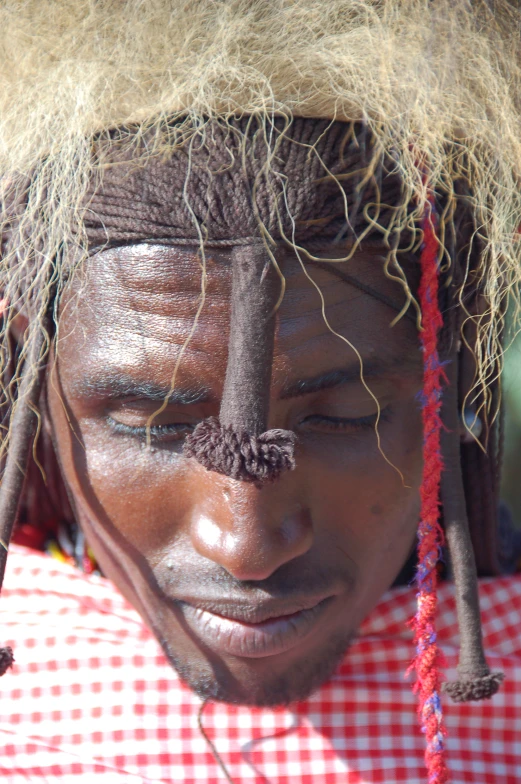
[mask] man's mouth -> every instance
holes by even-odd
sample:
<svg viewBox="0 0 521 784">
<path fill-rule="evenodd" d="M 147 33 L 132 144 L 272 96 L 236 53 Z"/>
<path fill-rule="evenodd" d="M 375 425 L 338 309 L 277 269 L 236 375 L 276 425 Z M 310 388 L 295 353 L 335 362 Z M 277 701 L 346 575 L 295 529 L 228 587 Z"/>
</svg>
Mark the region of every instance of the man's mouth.
<svg viewBox="0 0 521 784">
<path fill-rule="evenodd" d="M 224 604 L 220 608 L 217 603 L 206 604 L 202 602 L 192 603 L 183 600 L 178 604 L 188 625 L 201 641 L 217 652 L 239 657 L 252 658 L 262 658 L 284 653 L 303 641 L 317 627 L 335 597 L 330 595 L 299 603 L 301 608 L 260 606 L 256 607 Z"/>
</svg>

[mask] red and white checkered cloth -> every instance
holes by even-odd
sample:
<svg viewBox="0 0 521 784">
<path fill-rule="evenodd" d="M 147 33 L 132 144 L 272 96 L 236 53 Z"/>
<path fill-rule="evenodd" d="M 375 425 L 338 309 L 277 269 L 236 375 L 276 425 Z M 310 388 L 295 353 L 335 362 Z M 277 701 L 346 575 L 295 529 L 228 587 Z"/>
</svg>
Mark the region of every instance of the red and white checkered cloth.
<svg viewBox="0 0 521 784">
<path fill-rule="evenodd" d="M 0 780 L 6 784 L 149 784 L 153 782 L 219 784 L 226 780 L 197 727 L 199 700 L 178 679 L 140 618 L 107 580 L 82 575 L 70 567 L 21 547 L 12 547 L 0 609 L 0 636 L 15 649 L 16 666 L 0 680 Z M 204 725 L 236 784 L 427 784 L 423 763 L 424 741 L 417 724 L 415 698 L 403 676 L 414 651 L 406 622 L 414 613 L 415 591 L 405 588 L 388 592 L 366 622 L 336 676 L 305 702 L 289 710 L 252 709 L 210 703 L 204 711 Z M 449 735 L 447 746 L 454 784 L 518 784 L 521 780 L 521 576 L 480 581 L 485 639 L 491 667 L 505 671 L 506 679 L 502 691 L 489 702 L 458 706 L 447 702 L 445 709 Z M 447 677 L 455 677 L 457 630 L 452 585 L 440 588 L 439 636 L 448 661 Z"/>
</svg>

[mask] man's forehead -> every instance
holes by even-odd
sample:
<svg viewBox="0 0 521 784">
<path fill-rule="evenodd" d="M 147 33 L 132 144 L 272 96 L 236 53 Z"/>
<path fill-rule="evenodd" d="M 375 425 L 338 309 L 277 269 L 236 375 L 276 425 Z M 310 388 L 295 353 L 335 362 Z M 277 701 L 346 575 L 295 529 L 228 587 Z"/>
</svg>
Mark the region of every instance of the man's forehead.
<svg viewBox="0 0 521 784">
<path fill-rule="evenodd" d="M 201 300 L 203 269 L 196 249 L 164 247 L 146 244 L 102 251 L 89 259 L 86 278 L 81 277 L 77 294 L 63 310 L 65 321 L 60 336 L 68 336 L 61 349 L 63 360 L 74 365 L 80 353 L 96 373 L 111 367 L 112 376 L 122 372 L 137 373 L 143 381 L 149 371 L 168 380 L 180 350 L 190 334 L 182 365 L 191 366 L 196 375 L 207 362 L 226 361 L 230 316 L 231 270 L 229 251 L 209 251 L 206 262 L 205 302 L 199 314 L 197 328 L 191 333 Z M 323 268 L 309 270 L 325 299 L 328 324 L 324 318 L 321 298 L 296 258 L 278 256 L 287 287 L 280 309 L 273 372 L 285 374 L 295 363 L 317 364 L 321 370 L 338 367 L 355 356 L 348 345 L 329 331 L 328 323 L 342 333 L 371 361 L 381 355 L 392 359 L 395 369 L 406 356 L 418 348 L 415 325 L 406 319 L 391 329 L 389 325 L 396 312 L 369 294 L 339 280 Z M 341 265 L 374 290 L 394 297 L 399 309 L 403 301 L 403 290 L 384 275 L 384 258 L 376 252 L 355 254 L 350 262 Z"/>
<path fill-rule="evenodd" d="M 177 247 L 143 243 L 106 250 L 95 254 L 87 262 L 86 275 L 81 275 L 74 285 L 74 289 L 88 290 L 87 296 L 91 305 L 97 303 L 105 307 L 105 303 L 113 301 L 131 308 L 143 301 L 151 311 L 170 309 L 180 316 L 185 309 L 193 313 L 193 299 L 205 296 L 206 310 L 215 310 L 218 305 L 225 302 L 228 308 L 232 276 L 230 249 L 207 248 L 203 255 L 198 247 Z M 349 261 L 317 265 L 311 264 L 292 249 L 271 249 L 270 254 L 266 253 L 266 274 L 275 274 L 273 258 L 278 268 L 283 296 L 279 310 L 282 317 L 291 318 L 295 309 L 301 314 L 307 310 L 321 309 L 320 291 L 328 291 L 330 303 L 357 301 L 357 308 L 363 307 L 363 301 L 367 302 L 368 310 L 373 304 L 370 297 L 360 301 L 360 288 L 341 282 L 332 273 L 333 268 L 344 271 L 354 283 L 358 282 L 370 291 L 389 294 L 398 311 L 402 307 L 404 299 L 403 288 L 385 274 L 385 257 L 380 248 L 369 248 L 355 252 Z M 390 322 L 393 317 L 390 310 Z"/>
</svg>

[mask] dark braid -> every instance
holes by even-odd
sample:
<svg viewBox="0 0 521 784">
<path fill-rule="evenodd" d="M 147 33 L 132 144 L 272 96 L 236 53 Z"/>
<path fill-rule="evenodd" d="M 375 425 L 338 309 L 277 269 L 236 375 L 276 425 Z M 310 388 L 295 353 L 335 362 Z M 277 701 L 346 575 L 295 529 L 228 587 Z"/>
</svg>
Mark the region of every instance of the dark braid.
<svg viewBox="0 0 521 784">
<path fill-rule="evenodd" d="M 444 463 L 441 485 L 441 494 L 444 516 L 445 535 L 449 550 L 454 580 L 460 639 L 460 654 L 458 666 L 459 681 L 444 684 L 444 690 L 456 701 L 478 700 L 490 697 L 497 691 L 503 678 L 503 673 L 491 673 L 486 662 L 482 637 L 476 564 L 467 515 L 467 507 L 461 467 L 460 432 L 460 408 L 458 390 L 458 348 L 455 340 L 447 368 L 448 383 L 444 391 L 442 416 L 445 429 L 442 434 L 442 448 Z"/>
<path fill-rule="evenodd" d="M 454 243 L 452 261 L 442 294 L 444 317 L 443 338 L 447 383 L 443 395 L 442 417 L 444 426 L 442 434 L 442 451 L 444 463 L 441 486 L 441 499 L 446 540 L 454 584 L 460 637 L 460 651 L 457 682 L 444 683 L 444 690 L 457 702 L 489 698 L 497 691 L 503 679 L 503 673 L 490 673 L 483 646 L 477 575 L 498 575 L 512 570 L 505 559 L 501 563 L 499 527 L 500 520 L 499 489 L 501 458 L 499 368 L 486 393 L 476 386 L 476 361 L 473 351 L 477 338 L 475 324 L 472 318 L 468 319 L 462 336 L 463 311 L 459 298 L 467 249 L 463 253 L 463 265 L 458 257 L 458 250 Z M 473 397 L 470 413 L 480 417 L 483 432 L 470 439 L 462 438 L 466 400 L 471 392 Z M 479 286 L 465 291 L 465 304 L 468 314 L 480 314 L 483 305 Z M 514 564 L 520 546 L 511 535 L 509 561 Z M 480 248 L 474 247 L 470 255 L 471 266 L 477 266 Z M 468 227 L 460 218 L 461 253 Z M 510 526 L 503 516 L 503 528 Z"/>
<path fill-rule="evenodd" d="M 17 398 L 14 402 L 10 422 L 10 442 L 0 489 L 0 591 L 3 583 L 9 545 L 18 512 L 25 475 L 25 470 L 31 454 L 37 418 L 34 411 L 39 399 L 41 383 L 41 373 L 39 366 L 43 348 L 48 338 L 44 324 L 33 338 L 20 375 Z M 4 674 L 14 661 L 13 653 L 10 647 L 0 648 L 0 675 Z"/>
</svg>

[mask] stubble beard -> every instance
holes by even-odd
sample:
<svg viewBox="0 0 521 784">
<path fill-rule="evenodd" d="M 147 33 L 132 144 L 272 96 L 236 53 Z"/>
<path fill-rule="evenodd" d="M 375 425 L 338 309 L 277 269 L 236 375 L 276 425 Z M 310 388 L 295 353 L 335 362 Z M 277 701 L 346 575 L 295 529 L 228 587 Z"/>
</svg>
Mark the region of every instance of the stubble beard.
<svg viewBox="0 0 521 784">
<path fill-rule="evenodd" d="M 239 681 L 222 661 L 198 663 L 182 660 L 167 640 L 161 639 L 160 644 L 169 662 L 185 685 L 205 701 L 213 701 L 253 707 L 267 707 L 286 706 L 306 699 L 322 685 L 332 677 L 344 658 L 356 634 L 351 632 L 337 635 L 330 640 L 327 647 L 313 656 L 294 663 L 286 672 L 261 680 L 257 673 L 249 680 Z"/>
</svg>

